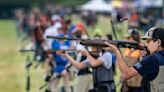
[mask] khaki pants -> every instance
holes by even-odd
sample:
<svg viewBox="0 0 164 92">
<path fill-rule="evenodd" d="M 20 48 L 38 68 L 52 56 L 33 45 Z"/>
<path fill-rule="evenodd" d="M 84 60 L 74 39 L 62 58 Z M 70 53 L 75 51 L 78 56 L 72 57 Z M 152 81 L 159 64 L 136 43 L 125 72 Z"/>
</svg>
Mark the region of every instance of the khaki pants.
<svg viewBox="0 0 164 92">
<path fill-rule="evenodd" d="M 59 92 L 59 85 L 61 80 L 63 80 L 63 84 L 66 92 L 71 92 L 71 89 L 69 81 L 69 75 L 65 75 L 60 77 L 61 78 L 56 78 L 57 75 L 55 73 L 53 76 L 53 82 L 52 80 L 49 84 L 49 88 L 51 92 Z M 54 78 L 55 76 L 55 80 Z"/>
<path fill-rule="evenodd" d="M 74 87 L 74 92 L 88 92 L 89 90 L 93 88 L 93 81 L 92 74 L 85 74 L 87 75 L 83 75 L 77 76 L 77 77 L 75 81 L 76 83 Z"/>
</svg>

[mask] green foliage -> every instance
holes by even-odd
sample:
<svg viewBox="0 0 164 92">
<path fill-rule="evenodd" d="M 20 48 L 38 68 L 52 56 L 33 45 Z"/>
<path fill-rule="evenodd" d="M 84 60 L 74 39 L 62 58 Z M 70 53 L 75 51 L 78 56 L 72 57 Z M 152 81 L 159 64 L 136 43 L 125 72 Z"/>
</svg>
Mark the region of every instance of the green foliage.
<svg viewBox="0 0 164 92">
<path fill-rule="evenodd" d="M 56 4 L 60 4 L 66 6 L 75 6 L 80 5 L 88 1 L 89 0 L 0 0 L 0 4 L 5 5 L 26 5 L 35 6 L 39 6 L 43 5 L 47 3 Z"/>
<path fill-rule="evenodd" d="M 61 4 L 63 5 L 66 6 L 74 6 L 81 5 L 87 2 L 89 0 L 59 0 L 55 2 Z"/>
</svg>

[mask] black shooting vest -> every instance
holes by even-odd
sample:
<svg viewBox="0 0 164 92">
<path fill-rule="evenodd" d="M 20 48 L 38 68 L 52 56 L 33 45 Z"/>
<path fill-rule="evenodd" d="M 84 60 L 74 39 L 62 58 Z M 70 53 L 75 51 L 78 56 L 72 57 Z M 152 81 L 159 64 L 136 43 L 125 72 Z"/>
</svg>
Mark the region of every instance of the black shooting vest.
<svg viewBox="0 0 164 92">
<path fill-rule="evenodd" d="M 80 69 L 77 74 L 78 75 L 92 74 L 91 73 L 91 72 L 89 68 L 90 67 L 85 67 L 87 68 Z M 82 56 L 80 62 L 84 61 L 86 58 L 86 56 Z"/>
<path fill-rule="evenodd" d="M 93 77 L 94 85 L 96 85 L 104 83 L 112 83 L 114 79 L 113 78 L 114 74 L 111 66 L 110 70 L 109 68 L 108 70 L 104 65 L 100 65 L 100 66 L 93 68 Z"/>
<path fill-rule="evenodd" d="M 101 65 L 97 67 L 93 67 L 93 76 L 94 88 L 98 88 L 99 89 L 100 87 L 100 90 L 98 92 L 100 91 L 102 92 L 104 91 L 101 91 L 101 86 L 102 87 L 106 87 L 105 88 L 103 88 L 107 90 L 105 92 L 115 92 L 112 90 L 115 90 L 114 83 L 114 73 L 112 67 L 108 69 L 103 65 Z M 111 62 L 113 61 L 108 61 Z"/>
<path fill-rule="evenodd" d="M 79 76 L 80 75 L 91 74 L 92 73 L 89 68 L 90 67 L 85 67 L 87 68 L 79 69 L 79 70 L 77 74 Z M 84 59 L 85 61 L 87 57 L 83 55 L 82 54 L 80 62 L 84 61 Z M 83 45 L 85 48 L 85 49 L 89 50 L 88 47 Z M 80 36 L 80 38 L 81 38 L 81 37 Z"/>
</svg>

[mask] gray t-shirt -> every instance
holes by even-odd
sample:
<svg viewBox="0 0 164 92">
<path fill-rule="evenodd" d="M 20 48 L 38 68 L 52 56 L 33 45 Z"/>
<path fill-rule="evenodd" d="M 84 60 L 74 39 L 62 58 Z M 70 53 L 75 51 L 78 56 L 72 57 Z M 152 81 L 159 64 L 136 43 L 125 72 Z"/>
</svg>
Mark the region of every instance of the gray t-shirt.
<svg viewBox="0 0 164 92">
<path fill-rule="evenodd" d="M 111 68 L 112 64 L 112 54 L 110 52 L 106 52 L 102 54 L 103 55 L 98 58 L 98 59 L 103 62 L 103 64 L 107 69 Z M 84 60 L 83 63 L 87 66 L 91 66 L 88 60 L 88 59 Z"/>
</svg>

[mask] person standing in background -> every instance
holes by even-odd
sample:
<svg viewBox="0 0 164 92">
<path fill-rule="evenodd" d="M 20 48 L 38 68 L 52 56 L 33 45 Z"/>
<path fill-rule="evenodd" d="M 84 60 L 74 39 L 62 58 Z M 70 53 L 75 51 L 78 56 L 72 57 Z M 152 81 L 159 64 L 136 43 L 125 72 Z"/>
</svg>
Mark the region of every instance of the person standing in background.
<svg viewBox="0 0 164 92">
<path fill-rule="evenodd" d="M 139 75 L 138 75 L 134 77 L 125 81 L 125 83 L 123 83 L 122 90 L 122 92 L 143 92 L 142 85 L 142 77 Z M 141 52 L 142 51 L 131 48 L 125 48 L 123 55 L 124 54 L 125 63 L 130 67 L 134 66 L 136 63 L 140 61 L 141 56 Z M 132 42 L 136 42 L 140 44 L 140 35 L 137 29 L 129 29 L 128 32 L 128 34 L 124 36 L 127 37 L 128 41 Z M 125 87 L 126 86 L 128 87 Z"/>
<path fill-rule="evenodd" d="M 87 92 L 91 89 L 93 88 L 93 80 L 91 71 L 89 67 L 85 67 L 87 68 L 79 69 L 78 70 L 76 80 L 76 82 L 74 88 L 74 92 Z M 82 39 L 88 39 L 87 31 L 84 26 L 83 23 L 77 23 L 75 28 L 76 29 L 72 31 L 74 35 L 78 35 L 77 37 L 81 38 Z M 76 61 L 80 63 L 81 62 L 85 60 L 86 58 L 85 56 L 80 53 L 79 52 L 76 56 Z M 89 50 L 89 48 L 82 45 L 78 42 L 77 41 L 76 49 L 79 50 Z"/>
</svg>

